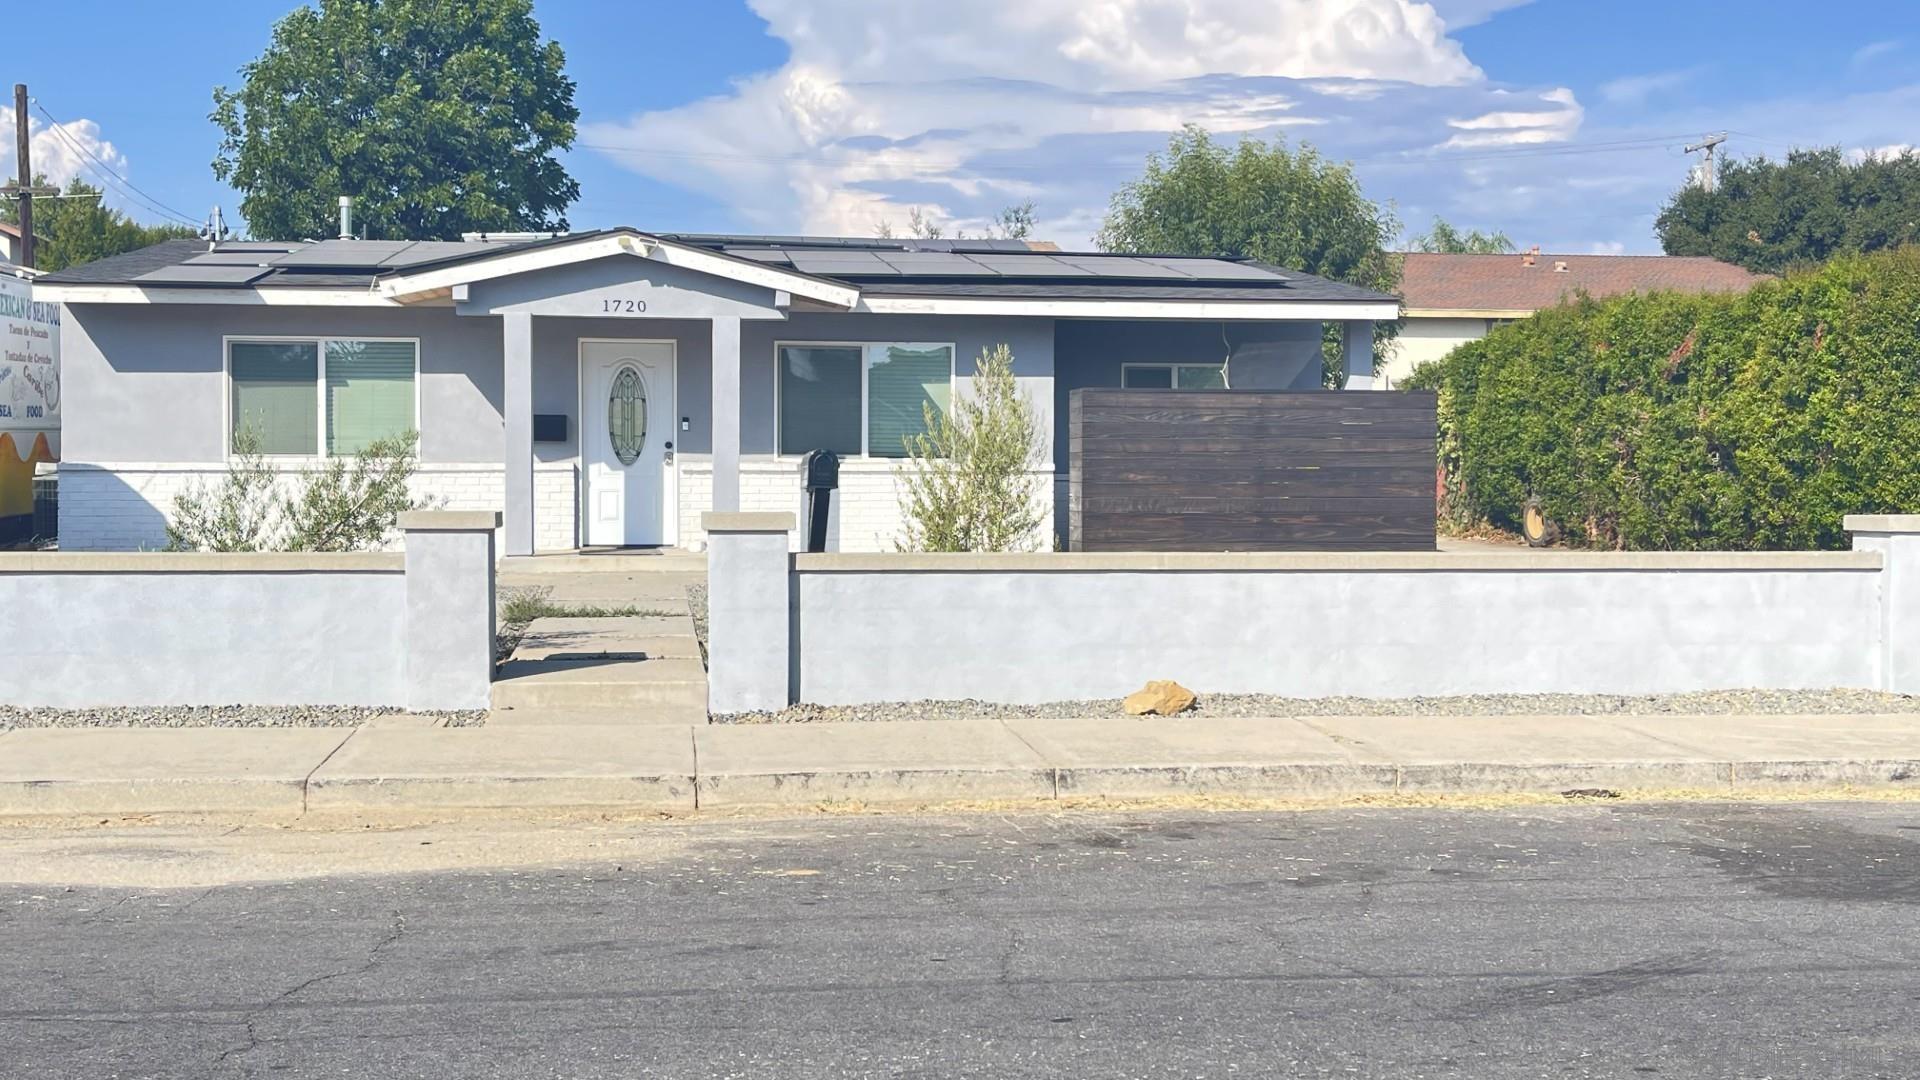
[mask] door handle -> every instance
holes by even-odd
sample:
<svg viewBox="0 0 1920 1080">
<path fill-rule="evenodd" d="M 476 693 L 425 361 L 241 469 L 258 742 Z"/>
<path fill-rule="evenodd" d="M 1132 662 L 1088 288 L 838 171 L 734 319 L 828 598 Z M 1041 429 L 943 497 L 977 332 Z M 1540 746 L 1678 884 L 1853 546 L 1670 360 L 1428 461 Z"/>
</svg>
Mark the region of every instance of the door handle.
<svg viewBox="0 0 1920 1080">
<path fill-rule="evenodd" d="M 671 465 L 674 461 L 674 445 L 672 441 L 667 441 L 664 445 L 664 449 L 663 464 Z"/>
</svg>

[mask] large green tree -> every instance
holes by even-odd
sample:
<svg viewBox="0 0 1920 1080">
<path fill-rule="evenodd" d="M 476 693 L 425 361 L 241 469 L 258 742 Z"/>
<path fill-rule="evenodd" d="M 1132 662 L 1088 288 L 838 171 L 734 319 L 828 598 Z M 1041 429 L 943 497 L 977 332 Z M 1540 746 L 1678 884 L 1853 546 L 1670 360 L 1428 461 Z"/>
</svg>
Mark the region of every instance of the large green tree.
<svg viewBox="0 0 1920 1080">
<path fill-rule="evenodd" d="M 1837 148 L 1791 151 L 1783 163 L 1759 157 L 1726 162 L 1711 193 L 1692 184 L 1676 192 L 1656 219 L 1656 231 L 1667 255 L 1707 255 L 1761 272 L 1778 272 L 1796 264 L 1821 262 L 1843 252 L 1868 252 L 1920 240 L 1920 158 L 1910 152 L 1874 155 L 1852 162 Z"/>
<path fill-rule="evenodd" d="M 1412 250 L 1425 253 L 1466 254 L 1508 254 L 1516 250 L 1513 241 L 1502 230 L 1486 233 L 1473 229 L 1463 232 L 1445 220 L 1436 216 L 1429 231 L 1411 239 Z"/>
<path fill-rule="evenodd" d="M 1142 175 L 1116 191 L 1095 242 L 1106 251 L 1248 258 L 1390 293 L 1399 283 L 1399 262 L 1388 249 L 1400 226 L 1389 209 L 1367 199 L 1350 165 L 1325 159 L 1307 143 L 1290 149 L 1283 140 L 1243 139 L 1230 148 L 1214 140 L 1206 130 L 1191 124 L 1172 137 L 1165 153 L 1150 156 Z M 1325 361 L 1328 384 L 1337 384 L 1341 376 L 1339 350 L 1330 339 Z M 1394 327 L 1383 323 L 1375 328 L 1379 339 L 1391 337 Z"/>
<path fill-rule="evenodd" d="M 528 0 L 319 0 L 318 8 L 300 7 L 277 23 L 267 52 L 241 70 L 245 81 L 238 91 L 216 88 L 213 120 L 225 134 L 213 170 L 243 193 L 242 212 L 255 236 L 283 239 L 329 236 L 336 233 L 339 195 L 355 197 L 356 231 L 370 238 L 456 240 L 461 232 L 565 229 L 564 209 L 578 197 L 579 188 L 554 155 L 572 145 L 578 113 L 559 44 L 542 40 Z"/>
<path fill-rule="evenodd" d="M 38 239 L 35 252 L 36 269 L 53 271 L 142 248 L 167 239 L 193 237 L 194 231 L 179 225 L 142 225 L 118 210 L 103 205 L 100 191 L 75 177 L 58 198 L 35 198 L 33 230 Z M 10 200 L 0 204 L 0 219 L 18 225 L 18 202 Z M 47 186 L 47 178 L 43 174 L 34 179 L 37 186 Z"/>
</svg>

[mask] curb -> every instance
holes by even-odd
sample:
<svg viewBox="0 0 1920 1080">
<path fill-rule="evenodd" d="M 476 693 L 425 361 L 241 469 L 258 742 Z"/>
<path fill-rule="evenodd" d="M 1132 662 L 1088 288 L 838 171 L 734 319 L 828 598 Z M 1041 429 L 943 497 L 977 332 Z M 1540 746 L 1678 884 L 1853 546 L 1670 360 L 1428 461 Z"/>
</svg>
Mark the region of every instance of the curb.
<svg viewBox="0 0 1920 1080">
<path fill-rule="evenodd" d="M 1829 759 L 1732 760 L 1693 753 L 1625 761 L 1391 761 L 1368 749 L 1300 750 L 1295 743 L 1221 757 L 1180 741 L 1181 728 L 1160 729 L 1151 748 L 1094 747 L 1094 757 L 1031 744 L 997 721 L 869 727 L 731 729 L 705 725 L 561 726 L 448 729 L 379 726 L 269 733 L 183 729 L 18 729 L 0 734 L 0 817 L 108 814 L 239 813 L 294 817 L 306 812 L 425 810 L 625 809 L 683 813 L 706 809 L 851 805 L 913 806 L 996 801 L 1046 803 L 1078 798 L 1148 799 L 1181 796 L 1316 800 L 1387 795 L 1556 794 L 1580 789 L 1723 793 L 1920 786 L 1920 759 L 1905 745 L 1851 747 L 1854 755 Z M 1135 754 L 1188 760 L 1130 760 Z"/>
</svg>

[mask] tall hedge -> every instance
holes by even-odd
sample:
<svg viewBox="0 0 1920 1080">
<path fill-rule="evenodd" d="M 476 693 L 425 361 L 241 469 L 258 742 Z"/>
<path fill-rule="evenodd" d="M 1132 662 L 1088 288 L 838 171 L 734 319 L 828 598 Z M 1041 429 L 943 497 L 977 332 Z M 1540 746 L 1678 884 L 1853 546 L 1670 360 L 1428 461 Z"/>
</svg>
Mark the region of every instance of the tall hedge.
<svg viewBox="0 0 1920 1080">
<path fill-rule="evenodd" d="M 1407 386 L 1439 390 L 1446 515 L 1514 528 L 1531 496 L 1575 544 L 1627 549 L 1792 549 L 1844 547 L 1846 513 L 1920 513 L 1920 246 L 1849 257 L 1732 295 L 1651 294 L 1569 302 L 1498 329 L 1414 373 Z"/>
</svg>

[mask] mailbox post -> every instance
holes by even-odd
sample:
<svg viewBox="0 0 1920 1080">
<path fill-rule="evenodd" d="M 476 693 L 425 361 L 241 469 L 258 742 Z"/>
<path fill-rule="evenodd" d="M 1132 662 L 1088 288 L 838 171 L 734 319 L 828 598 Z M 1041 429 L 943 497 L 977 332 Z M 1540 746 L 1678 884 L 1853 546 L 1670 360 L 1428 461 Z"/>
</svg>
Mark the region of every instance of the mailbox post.
<svg viewBox="0 0 1920 1080">
<path fill-rule="evenodd" d="M 825 552 L 832 494 L 838 485 L 839 457 L 833 450 L 815 449 L 805 455 L 802 462 L 803 482 L 806 494 L 807 530 L 807 552 Z"/>
</svg>

